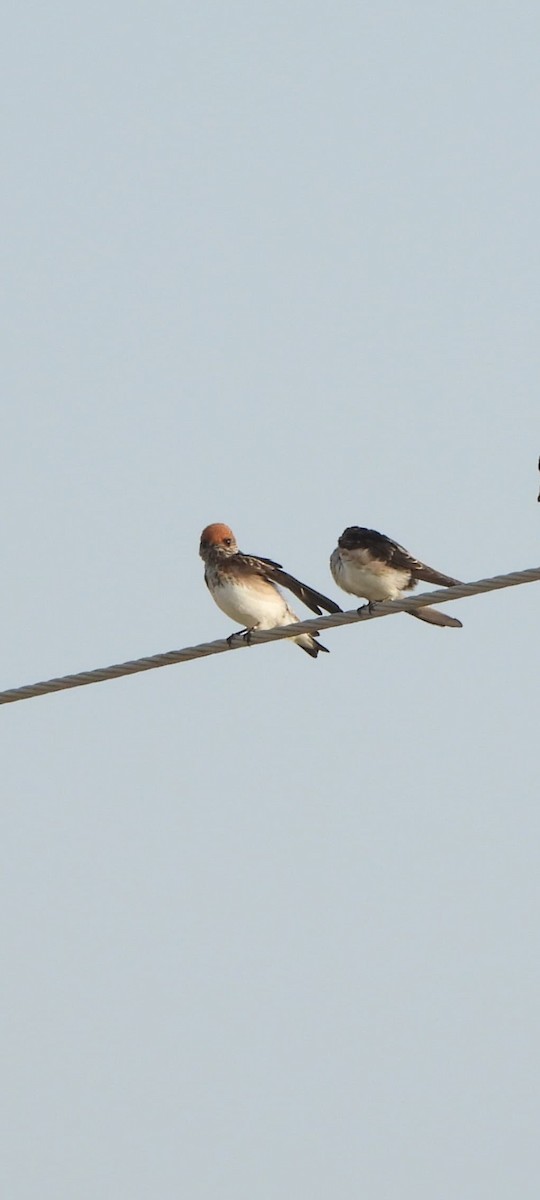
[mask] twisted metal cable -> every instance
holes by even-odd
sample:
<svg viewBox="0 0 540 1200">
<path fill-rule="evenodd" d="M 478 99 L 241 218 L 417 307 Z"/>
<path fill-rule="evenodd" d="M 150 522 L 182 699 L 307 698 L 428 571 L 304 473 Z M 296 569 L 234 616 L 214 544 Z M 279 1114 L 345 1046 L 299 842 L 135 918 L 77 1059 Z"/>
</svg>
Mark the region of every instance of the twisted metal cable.
<svg viewBox="0 0 540 1200">
<path fill-rule="evenodd" d="M 312 618 L 298 623 L 253 633 L 248 645 L 253 646 L 297 636 L 301 633 L 319 631 L 391 615 L 400 612 L 413 612 L 420 607 L 444 604 L 467 597 L 540 580 L 540 567 L 528 569 L 425 593 L 402 600 L 374 604 L 350 611 Z M 102 668 L 98 668 L 0 692 L 0 704 L 8 704 L 59 691 L 100 682 L 247 647 L 248 643 L 240 634 L 231 640 L 221 639 L 178 650 L 153 655 Z"/>
</svg>

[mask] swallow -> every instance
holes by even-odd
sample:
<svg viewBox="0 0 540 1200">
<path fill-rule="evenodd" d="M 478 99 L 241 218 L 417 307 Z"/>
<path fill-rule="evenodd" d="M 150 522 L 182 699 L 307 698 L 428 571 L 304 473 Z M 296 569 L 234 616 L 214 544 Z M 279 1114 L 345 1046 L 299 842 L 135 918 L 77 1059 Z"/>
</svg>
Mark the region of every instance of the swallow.
<svg viewBox="0 0 540 1200">
<path fill-rule="evenodd" d="M 388 601 L 400 598 L 405 592 L 413 589 L 419 580 L 438 585 L 450 587 L 458 585 L 459 581 L 433 569 L 415 558 L 399 544 L 379 532 L 365 528 L 353 526 L 346 529 L 338 540 L 338 545 L 331 555 L 330 568 L 334 580 L 344 591 L 366 599 L 368 603 Z M 436 626 L 462 627 L 461 622 L 434 608 L 424 607 L 409 614 Z"/>
<path fill-rule="evenodd" d="M 240 552 L 234 535 L 228 525 L 217 523 L 206 526 L 201 535 L 199 553 L 205 564 L 205 581 L 217 606 L 234 621 L 245 627 L 241 631 L 249 642 L 250 632 L 296 623 L 299 619 L 289 606 L 278 585 L 287 588 L 313 612 L 320 616 L 323 610 L 333 613 L 342 611 L 336 603 L 288 574 L 280 565 L 272 560 Z M 304 633 L 293 639 L 304 651 L 314 658 L 322 651 L 328 652 L 327 648 L 317 641 L 318 633 Z"/>
</svg>

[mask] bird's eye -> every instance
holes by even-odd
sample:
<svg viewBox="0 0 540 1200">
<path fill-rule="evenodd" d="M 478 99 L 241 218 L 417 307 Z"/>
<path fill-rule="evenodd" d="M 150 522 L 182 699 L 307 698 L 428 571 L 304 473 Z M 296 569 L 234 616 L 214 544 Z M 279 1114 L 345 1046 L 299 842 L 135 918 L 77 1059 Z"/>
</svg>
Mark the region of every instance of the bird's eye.
<svg viewBox="0 0 540 1200">
<path fill-rule="evenodd" d="M 230 547 L 232 544 L 232 539 L 230 538 L 225 538 L 224 541 L 224 545 L 228 547 Z"/>
</svg>

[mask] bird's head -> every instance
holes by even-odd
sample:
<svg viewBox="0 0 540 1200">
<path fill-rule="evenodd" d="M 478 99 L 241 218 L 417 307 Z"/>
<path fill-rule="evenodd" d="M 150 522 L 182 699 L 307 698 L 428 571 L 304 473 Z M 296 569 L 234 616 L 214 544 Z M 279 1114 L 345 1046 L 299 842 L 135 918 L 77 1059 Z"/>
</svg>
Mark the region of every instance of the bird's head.
<svg viewBox="0 0 540 1200">
<path fill-rule="evenodd" d="M 236 540 L 232 531 L 227 525 L 220 523 L 215 523 L 205 527 L 201 535 L 199 552 L 201 557 L 206 561 L 210 557 L 218 555 L 219 556 L 230 557 L 238 552 L 238 548 Z"/>
</svg>

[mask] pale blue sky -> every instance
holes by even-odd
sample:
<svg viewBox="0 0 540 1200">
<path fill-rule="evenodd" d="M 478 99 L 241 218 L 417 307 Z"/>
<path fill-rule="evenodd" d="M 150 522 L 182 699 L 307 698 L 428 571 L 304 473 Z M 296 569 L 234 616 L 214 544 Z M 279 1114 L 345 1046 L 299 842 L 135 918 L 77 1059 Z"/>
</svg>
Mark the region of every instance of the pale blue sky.
<svg viewBox="0 0 540 1200">
<path fill-rule="evenodd" d="M 3 26 L 5 111 L 2 485 L 4 489 L 1 688 L 202 641 L 233 631 L 205 591 L 197 545 L 203 524 L 231 523 L 243 549 L 271 557 L 331 596 L 328 556 L 347 523 L 378 527 L 443 571 L 468 579 L 539 564 L 539 354 L 540 10 L 534 3 L 167 3 L 81 6 L 9 5 Z M 289 1199 L 536 1200 L 539 1184 L 538 585 L 455 604 L 465 629 L 439 631 L 403 616 L 326 634 L 332 653 L 314 662 L 290 645 L 268 646 L 2 709 L 2 1056 L 5 1105 L 0 1185 L 9 1200 Z"/>
</svg>

